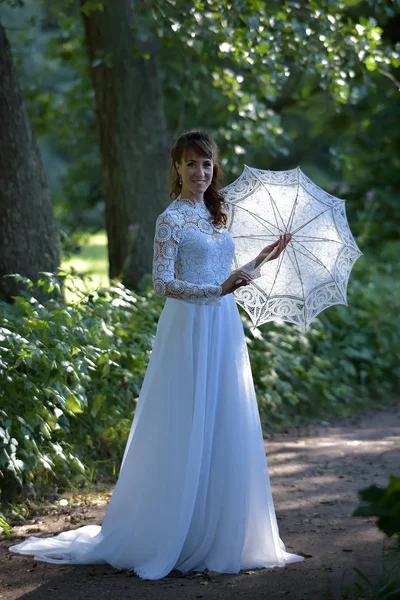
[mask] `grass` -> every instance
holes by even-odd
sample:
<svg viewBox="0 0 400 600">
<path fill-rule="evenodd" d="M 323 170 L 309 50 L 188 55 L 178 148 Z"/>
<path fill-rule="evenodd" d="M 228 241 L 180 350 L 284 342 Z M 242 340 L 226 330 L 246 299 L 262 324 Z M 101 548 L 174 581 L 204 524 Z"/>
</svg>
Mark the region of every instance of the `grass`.
<svg viewBox="0 0 400 600">
<path fill-rule="evenodd" d="M 71 270 L 79 275 L 85 276 L 85 279 L 76 278 L 74 281 L 75 289 L 66 289 L 66 298 L 67 302 L 77 302 L 81 297 L 82 293 L 86 294 L 100 287 L 109 286 L 108 267 L 107 242 L 106 231 L 101 231 L 85 237 L 82 241 L 82 246 L 80 252 L 76 255 L 67 260 L 62 262 L 61 268 L 69 273 Z"/>
</svg>

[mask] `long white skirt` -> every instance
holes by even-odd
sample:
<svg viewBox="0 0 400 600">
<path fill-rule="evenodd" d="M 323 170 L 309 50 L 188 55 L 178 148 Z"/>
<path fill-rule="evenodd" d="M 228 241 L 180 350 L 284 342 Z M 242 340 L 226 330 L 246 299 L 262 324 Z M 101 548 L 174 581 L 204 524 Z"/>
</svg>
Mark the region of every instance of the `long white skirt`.
<svg viewBox="0 0 400 600">
<path fill-rule="evenodd" d="M 210 570 L 225 573 L 236 573 L 243 569 L 281 566 L 304 559 L 300 556 L 288 553 L 279 535 L 272 497 L 261 427 L 244 332 L 236 304 L 232 295 L 222 297 L 220 306 L 192 304 L 172 299 L 167 300 L 159 321 L 154 346 L 139 398 L 118 481 L 101 526 L 86 526 L 48 538 L 30 538 L 10 548 L 13 552 L 35 556 L 37 560 L 62 564 L 83 564 L 108 563 L 116 568 L 132 570 L 143 579 L 160 579 L 176 568 L 182 572 Z"/>
</svg>

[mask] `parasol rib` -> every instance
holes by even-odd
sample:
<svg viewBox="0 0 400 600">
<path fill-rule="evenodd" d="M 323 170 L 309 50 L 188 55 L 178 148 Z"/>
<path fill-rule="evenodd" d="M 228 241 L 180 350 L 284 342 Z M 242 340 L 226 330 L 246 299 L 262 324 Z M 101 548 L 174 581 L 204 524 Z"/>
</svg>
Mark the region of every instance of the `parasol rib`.
<svg viewBox="0 0 400 600">
<path fill-rule="evenodd" d="M 304 286 L 303 281 L 301 276 L 301 272 L 297 259 L 296 254 L 293 248 L 289 248 L 289 246 L 288 245 L 287 251 L 289 258 L 298 277 L 300 282 L 303 294 L 303 298 L 302 296 L 303 302 L 305 299 Z M 289 250 L 292 250 L 296 265 L 294 263 L 290 253 Z"/>
<path fill-rule="evenodd" d="M 282 233 L 280 228 L 272 223 L 250 211 L 237 204 L 226 201 L 227 203 L 232 204 L 236 209 L 240 209 L 246 212 L 252 216 L 254 218 L 262 225 L 267 229 L 269 228 L 264 224 L 266 223 L 271 227 L 278 230 L 280 234 Z"/>
<path fill-rule="evenodd" d="M 299 169 L 297 169 L 297 188 L 295 201 L 292 207 L 291 212 L 289 216 L 288 223 L 286 228 L 285 233 L 290 232 L 290 230 L 293 224 L 295 213 L 297 203 L 299 194 Z"/>
<path fill-rule="evenodd" d="M 336 240 L 328 238 L 321 238 L 310 236 L 308 236 L 296 235 L 296 239 L 301 238 L 303 243 L 310 242 L 331 242 L 340 244 L 347 247 L 347 244 L 340 240 Z"/>
<path fill-rule="evenodd" d="M 255 171 L 252 168 L 248 167 L 248 168 L 256 179 L 258 180 L 261 185 L 269 195 L 274 214 L 277 225 L 278 230 L 279 229 L 278 224 L 278 220 L 276 216 L 276 212 L 278 213 L 284 229 L 284 232 L 286 232 L 285 223 L 275 202 L 271 194 L 266 186 Z"/>
<path fill-rule="evenodd" d="M 275 274 L 274 280 L 267 296 L 267 298 L 270 298 L 272 291 L 274 287 L 280 270 L 282 265 L 284 256 L 286 251 L 286 246 L 283 251 L 278 258 L 279 263 Z M 261 266 L 260 264 L 259 267 Z"/>
<path fill-rule="evenodd" d="M 300 276 L 300 281 L 302 286 L 303 298 L 303 318 L 305 322 L 306 316 L 306 310 L 305 293 L 304 288 L 303 281 Z M 300 267 L 299 267 L 296 254 L 293 249 L 293 254 L 298 268 L 300 272 Z"/>
<path fill-rule="evenodd" d="M 301 184 L 300 184 L 302 188 L 306 193 L 307 194 L 315 200 L 324 205 L 327 206 L 326 202 L 323 201 L 325 200 L 318 197 L 303 185 Z M 331 195 L 324 192 L 327 196 L 327 201 L 329 198 L 333 198 L 337 206 L 339 202 L 344 203 L 345 203 L 345 201 L 336 197 L 331 196 Z M 333 204 L 328 208 L 334 208 L 334 204 Z M 312 182 L 310 183 L 314 186 L 316 185 Z"/>
<path fill-rule="evenodd" d="M 315 220 L 328 211 L 331 210 L 331 207 L 329 207 L 323 211 L 305 223 L 298 227 L 295 231 L 291 232 L 291 235 L 294 235 L 299 231 Z"/>
<path fill-rule="evenodd" d="M 258 240 L 256 239 L 263 240 L 269 238 L 276 240 L 276 234 L 263 234 L 265 235 L 259 234 L 261 235 L 253 235 L 255 236 L 249 235 L 243 235 L 231 236 L 235 239 L 251 239 Z"/>
<path fill-rule="evenodd" d="M 316 257 L 311 251 L 304 247 L 302 243 L 295 240 L 297 244 L 298 244 L 309 254 L 305 254 L 301 252 L 301 251 L 297 249 L 296 251 L 303 255 L 312 260 L 324 268 L 327 272 L 336 286 L 339 290 L 341 292 L 336 280 L 332 274 L 327 267 L 323 264 L 321 260 Z M 310 257 L 312 256 L 313 258 Z"/>
<path fill-rule="evenodd" d="M 254 325 L 258 327 L 266 321 L 280 319 L 297 324 L 307 329 L 316 314 L 331 305 L 346 303 L 346 288 L 352 266 L 360 253 L 353 237 L 345 213 L 345 201 L 330 195 L 306 177 L 300 168 L 281 172 L 265 171 L 245 165 L 244 170 L 237 181 L 226 188 L 228 200 L 224 200 L 231 212 L 228 228 L 235 244 L 234 264 L 238 268 L 248 256 L 262 247 L 265 258 L 251 273 L 258 283 L 251 279 L 247 294 L 238 290 L 235 294 L 237 300 L 249 314 Z M 280 237 L 280 243 L 285 234 L 289 234 L 289 241 L 282 244 L 275 241 Z M 274 259 L 274 264 L 264 269 L 263 265 Z M 322 296 L 319 288 L 325 289 Z M 268 244 L 273 248 L 268 251 Z"/>
<path fill-rule="evenodd" d="M 313 254 L 309 252 L 307 248 L 305 248 L 306 252 L 308 252 L 307 254 L 296 248 L 296 252 L 318 264 L 320 264 L 320 261 Z M 292 238 L 291 243 L 297 241 Z M 312 256 L 309 255 L 311 254 Z"/>
</svg>

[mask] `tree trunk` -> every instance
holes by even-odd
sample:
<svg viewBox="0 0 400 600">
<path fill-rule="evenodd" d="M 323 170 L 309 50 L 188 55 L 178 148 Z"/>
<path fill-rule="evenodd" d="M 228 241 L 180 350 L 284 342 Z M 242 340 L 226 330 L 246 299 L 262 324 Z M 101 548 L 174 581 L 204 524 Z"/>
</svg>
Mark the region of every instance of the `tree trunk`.
<svg viewBox="0 0 400 600">
<path fill-rule="evenodd" d="M 103 167 L 110 278 L 120 278 L 127 287 L 134 288 L 142 275 L 151 270 L 154 229 L 156 216 L 168 205 L 167 178 L 168 166 L 167 137 L 159 76 L 157 39 L 149 33 L 144 40 L 142 34 L 139 38 L 134 28 L 136 0 L 119 0 L 115 2 L 105 2 L 103 12 L 97 11 L 83 17 L 92 79 L 96 102 L 98 136 Z M 81 0 L 83 7 L 86 0 Z"/>
<path fill-rule="evenodd" d="M 9 43 L 4 28 L 0 25 L 0 296 L 7 298 L 17 294 L 21 286 L 12 278 L 2 278 L 7 274 L 17 273 L 35 281 L 40 271 L 54 272 L 59 264 L 59 242 L 57 229 L 54 221 L 51 199 L 39 151 L 26 109 L 17 76 L 15 72 Z"/>
</svg>

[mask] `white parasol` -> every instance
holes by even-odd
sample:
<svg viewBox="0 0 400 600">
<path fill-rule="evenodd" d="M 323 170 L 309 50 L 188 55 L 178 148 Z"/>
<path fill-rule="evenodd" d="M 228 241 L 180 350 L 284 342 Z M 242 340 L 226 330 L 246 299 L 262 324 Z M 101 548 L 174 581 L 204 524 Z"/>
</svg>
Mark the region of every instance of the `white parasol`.
<svg viewBox="0 0 400 600">
<path fill-rule="evenodd" d="M 254 278 L 249 285 L 241 287 L 234 292 L 236 301 L 248 312 L 255 327 L 272 320 L 288 321 L 306 329 L 321 311 L 335 304 L 347 304 L 346 290 L 352 267 L 361 254 L 349 228 L 345 212 L 345 201 L 330 195 L 310 180 L 299 168 L 286 171 L 266 171 L 245 166 L 243 173 L 236 181 L 222 189 L 229 215 L 227 227 L 235 242 L 234 266 L 238 268 L 255 258 L 262 249 L 276 240 L 283 234 L 290 234 L 292 239 L 277 259 L 261 263 Z"/>
</svg>

